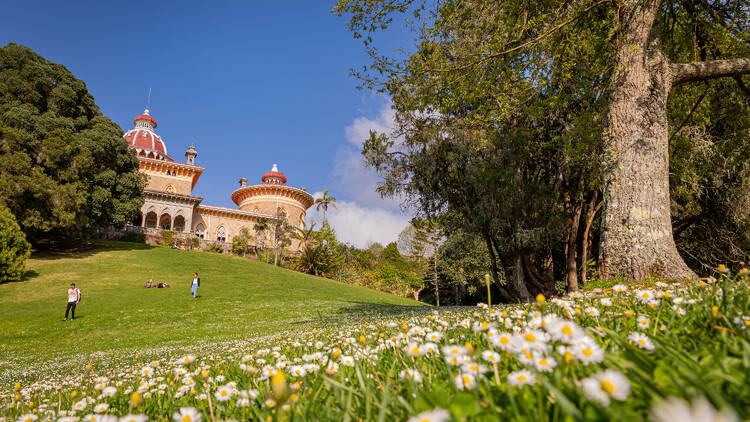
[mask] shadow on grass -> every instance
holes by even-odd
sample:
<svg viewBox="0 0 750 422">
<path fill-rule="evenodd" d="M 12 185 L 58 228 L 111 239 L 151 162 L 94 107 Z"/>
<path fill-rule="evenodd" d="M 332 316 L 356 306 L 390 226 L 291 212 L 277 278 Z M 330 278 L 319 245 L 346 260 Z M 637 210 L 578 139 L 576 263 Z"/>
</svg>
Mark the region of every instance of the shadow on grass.
<svg viewBox="0 0 750 422">
<path fill-rule="evenodd" d="M 145 250 L 156 248 L 156 246 L 147 245 L 143 243 L 105 240 L 96 240 L 72 249 L 58 251 L 56 250 L 43 250 L 34 252 L 32 256 L 34 259 L 47 260 L 68 259 L 73 258 L 77 259 L 86 258 L 102 252 L 114 251 Z"/>
<path fill-rule="evenodd" d="M 34 270 L 26 270 L 22 276 L 19 280 L 7 280 L 0 283 L 1 284 L 11 283 L 15 283 L 27 281 L 39 276 L 38 272 Z"/>
<path fill-rule="evenodd" d="M 377 304 L 366 302 L 349 302 L 353 305 L 339 309 L 335 313 L 325 316 L 319 313 L 312 317 L 312 321 L 309 319 L 302 321 L 292 321 L 289 325 L 300 325 L 312 323 L 340 323 L 343 318 L 349 318 L 353 317 L 357 318 L 390 317 L 413 317 L 427 315 L 439 308 L 427 305 L 423 306 L 417 305 L 389 305 Z"/>
</svg>

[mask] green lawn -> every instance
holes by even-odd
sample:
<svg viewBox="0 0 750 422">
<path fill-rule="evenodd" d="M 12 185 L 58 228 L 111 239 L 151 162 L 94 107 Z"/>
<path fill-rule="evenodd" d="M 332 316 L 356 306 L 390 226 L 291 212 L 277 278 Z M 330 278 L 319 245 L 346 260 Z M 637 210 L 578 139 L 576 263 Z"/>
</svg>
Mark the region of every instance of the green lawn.
<svg viewBox="0 0 750 422">
<path fill-rule="evenodd" d="M 64 364 L 72 357 L 98 356 L 103 362 L 120 354 L 161 350 L 166 346 L 177 349 L 237 339 L 252 339 L 289 330 L 312 329 L 387 313 L 408 311 L 425 305 L 415 301 L 364 288 L 348 285 L 237 257 L 194 251 L 182 251 L 123 242 L 99 242 L 93 250 L 78 253 L 35 256 L 27 262 L 27 275 L 22 282 L 0 284 L 0 308 L 3 318 L 0 322 L 0 382 L 25 374 L 32 377 L 47 365 Z M 66 303 L 66 290 L 71 281 L 82 290 L 82 300 L 77 309 L 75 321 L 62 322 Z M 198 300 L 191 297 L 189 290 L 194 271 L 199 273 L 201 284 Z M 171 284 L 169 289 L 144 289 L 143 284 L 150 278 Z"/>
</svg>

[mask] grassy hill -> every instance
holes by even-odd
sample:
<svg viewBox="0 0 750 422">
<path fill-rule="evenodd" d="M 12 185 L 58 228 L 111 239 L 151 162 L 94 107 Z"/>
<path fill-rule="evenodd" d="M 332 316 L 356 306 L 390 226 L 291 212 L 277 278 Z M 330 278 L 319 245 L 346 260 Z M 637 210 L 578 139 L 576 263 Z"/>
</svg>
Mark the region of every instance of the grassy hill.
<svg viewBox="0 0 750 422">
<path fill-rule="evenodd" d="M 7 376 L 56 360 L 75 355 L 84 356 L 98 352 L 149 350 L 167 345 L 177 348 L 201 343 L 258 337 L 288 330 L 311 329 L 386 312 L 397 312 L 424 305 L 415 301 L 364 288 L 344 284 L 237 257 L 194 251 L 182 251 L 123 242 L 99 242 L 94 249 L 78 253 L 36 256 L 29 260 L 27 276 L 22 282 L 0 284 L 0 371 Z M 82 290 L 82 300 L 76 311 L 76 321 L 63 322 L 67 288 L 72 281 Z M 192 299 L 189 289 L 195 270 L 202 280 L 198 299 Z M 170 284 L 170 289 L 144 289 L 143 285 L 149 278 Z"/>
</svg>

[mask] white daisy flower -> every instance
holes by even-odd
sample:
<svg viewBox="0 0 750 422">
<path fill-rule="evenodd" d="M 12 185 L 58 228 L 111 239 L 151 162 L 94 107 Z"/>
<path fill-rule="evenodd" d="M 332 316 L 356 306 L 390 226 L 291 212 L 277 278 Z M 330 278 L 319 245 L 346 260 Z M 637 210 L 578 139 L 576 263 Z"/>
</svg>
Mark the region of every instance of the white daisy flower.
<svg viewBox="0 0 750 422">
<path fill-rule="evenodd" d="M 414 369 L 404 369 L 406 370 L 402 370 L 399 374 L 399 378 L 403 380 L 409 379 L 417 383 L 421 383 L 422 381 L 422 377 L 419 371 L 418 371 Z"/>
<path fill-rule="evenodd" d="M 499 363 L 501 358 L 499 354 L 495 352 L 490 350 L 487 350 L 482 352 L 482 358 L 487 361 L 493 363 Z"/>
<path fill-rule="evenodd" d="M 218 388 L 214 395 L 217 400 L 222 402 L 224 401 L 228 401 L 231 397 L 233 393 L 233 388 L 229 386 L 225 385 Z"/>
<path fill-rule="evenodd" d="M 202 416 L 200 412 L 196 409 L 192 407 L 181 407 L 179 412 L 173 413 L 173 420 L 177 422 L 201 422 Z"/>
<path fill-rule="evenodd" d="M 614 370 L 605 370 L 581 381 L 585 396 L 591 400 L 596 400 L 604 406 L 609 406 L 611 399 L 622 401 L 626 400 L 630 392 L 630 383 L 626 377 L 619 372 Z"/>
<path fill-rule="evenodd" d="M 98 413 L 102 413 L 106 412 L 109 408 L 109 404 L 105 403 L 100 403 L 94 406 L 94 412 Z"/>
<path fill-rule="evenodd" d="M 514 386 L 534 385 L 536 381 L 534 374 L 527 370 L 520 370 L 508 374 L 507 379 L 509 383 Z"/>
<path fill-rule="evenodd" d="M 664 401 L 657 404 L 652 407 L 651 412 L 652 419 L 656 422 L 675 422 L 680 421 L 703 422 L 739 422 L 738 416 L 730 409 L 724 409 L 719 412 L 703 397 L 697 398 L 690 404 L 680 398 L 672 397 Z"/>
<path fill-rule="evenodd" d="M 476 380 L 474 374 L 470 373 L 459 373 L 455 378 L 455 382 L 456 386 L 460 389 L 472 390 L 476 385 Z"/>
<path fill-rule="evenodd" d="M 145 422 L 149 419 L 146 415 L 140 414 L 136 415 L 134 414 L 129 414 L 124 416 L 119 419 L 119 422 Z"/>
<path fill-rule="evenodd" d="M 451 416 L 449 412 L 443 409 L 439 408 L 435 408 L 435 409 L 428 411 L 423 412 L 408 419 L 407 422 L 446 422 L 450 420 Z"/>
<path fill-rule="evenodd" d="M 653 343 L 647 335 L 637 332 L 632 332 L 628 338 L 631 344 L 633 344 L 640 348 L 647 350 L 654 350 L 655 347 Z"/>
</svg>

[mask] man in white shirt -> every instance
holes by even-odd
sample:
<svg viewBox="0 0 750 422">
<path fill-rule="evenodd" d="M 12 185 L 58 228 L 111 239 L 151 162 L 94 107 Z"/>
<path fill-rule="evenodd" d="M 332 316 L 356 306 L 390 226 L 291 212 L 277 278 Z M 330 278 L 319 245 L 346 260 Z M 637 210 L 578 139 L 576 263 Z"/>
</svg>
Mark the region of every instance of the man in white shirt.
<svg viewBox="0 0 750 422">
<path fill-rule="evenodd" d="M 65 314 L 63 321 L 67 321 L 69 310 L 71 313 L 71 320 L 75 319 L 74 318 L 75 310 L 76 306 L 79 302 L 81 297 L 81 293 L 79 289 L 77 289 L 75 283 L 71 283 L 70 287 L 67 294 L 68 296 L 68 302 Z"/>
</svg>

